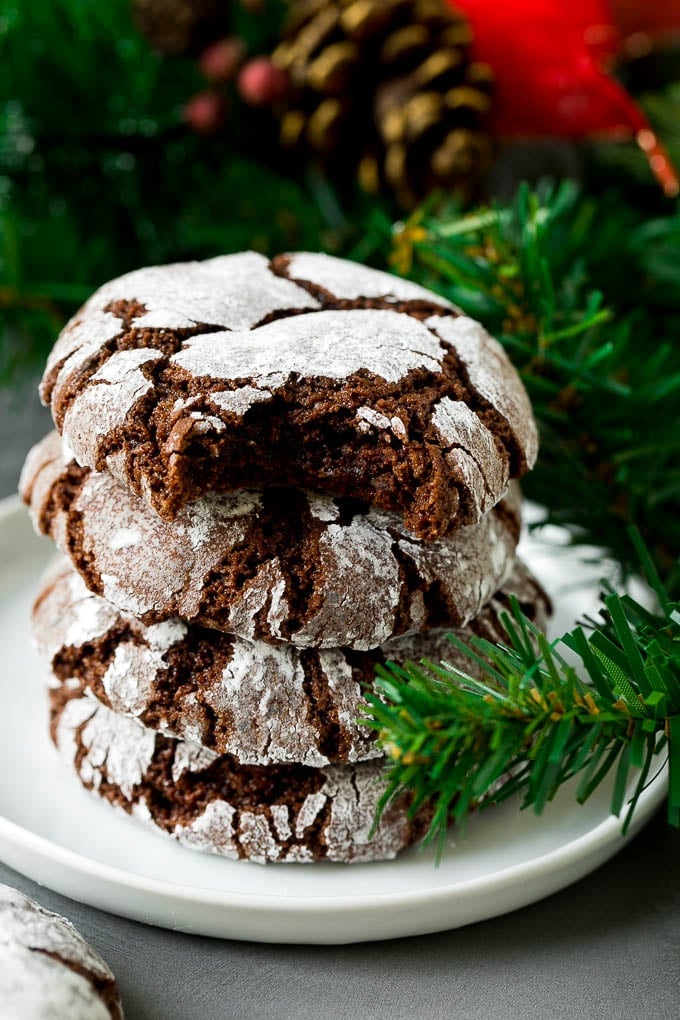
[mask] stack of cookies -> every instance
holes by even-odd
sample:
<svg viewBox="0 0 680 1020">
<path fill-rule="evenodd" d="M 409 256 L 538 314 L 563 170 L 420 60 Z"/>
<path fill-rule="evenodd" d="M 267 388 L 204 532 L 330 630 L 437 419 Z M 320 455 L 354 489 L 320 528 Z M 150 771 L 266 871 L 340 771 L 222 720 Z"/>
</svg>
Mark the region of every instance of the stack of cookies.
<svg viewBox="0 0 680 1020">
<path fill-rule="evenodd" d="M 548 609 L 541 589 L 514 555 L 521 522 L 515 479 L 534 464 L 537 434 L 526 392 L 499 345 L 477 324 L 439 297 L 411 283 L 328 256 L 300 253 L 269 260 L 252 252 L 134 272 L 102 287 L 65 328 L 48 361 L 41 389 L 58 428 L 29 453 L 20 488 L 39 531 L 50 536 L 64 555 L 44 577 L 33 615 L 34 637 L 50 668 L 51 738 L 87 789 L 194 849 L 258 861 L 361 861 L 388 858 L 419 839 L 428 823 L 427 810 L 411 818 L 406 796 L 392 803 L 372 834 L 376 806 L 384 788 L 383 751 L 360 717 L 379 662 L 427 659 L 461 662 L 445 634 L 500 636 L 499 611 L 515 593 L 529 615 L 540 621 Z"/>
</svg>

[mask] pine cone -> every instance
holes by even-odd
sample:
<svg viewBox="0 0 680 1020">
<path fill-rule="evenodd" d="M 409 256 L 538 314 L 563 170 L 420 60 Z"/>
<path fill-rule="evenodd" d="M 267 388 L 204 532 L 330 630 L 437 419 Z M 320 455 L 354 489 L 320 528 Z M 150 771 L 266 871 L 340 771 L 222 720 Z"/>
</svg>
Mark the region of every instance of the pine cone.
<svg viewBox="0 0 680 1020">
<path fill-rule="evenodd" d="M 487 67 L 469 60 L 471 36 L 468 22 L 440 0 L 294 0 L 282 41 L 271 57 L 276 66 L 288 72 L 290 83 L 289 101 L 281 112 L 281 142 L 286 147 L 306 150 L 342 168 L 357 170 L 362 186 L 374 192 L 387 185 L 403 205 L 409 207 L 433 187 L 453 188 L 467 196 L 490 162 L 491 142 L 483 126 L 490 106 L 491 72 Z"/>
<path fill-rule="evenodd" d="M 207 44 L 225 35 L 228 30 L 228 0 L 132 0 L 132 11 L 135 24 L 153 48 L 165 54 L 176 55 L 199 51 Z"/>
</svg>

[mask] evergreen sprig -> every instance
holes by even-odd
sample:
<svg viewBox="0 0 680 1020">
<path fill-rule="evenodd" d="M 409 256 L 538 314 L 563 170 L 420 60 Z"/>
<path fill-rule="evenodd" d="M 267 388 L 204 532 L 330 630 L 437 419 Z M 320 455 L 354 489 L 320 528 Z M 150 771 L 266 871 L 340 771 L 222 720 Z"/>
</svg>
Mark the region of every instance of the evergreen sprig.
<svg viewBox="0 0 680 1020">
<path fill-rule="evenodd" d="M 612 814 L 625 813 L 622 830 L 626 831 L 643 791 L 666 754 L 670 759 L 669 822 L 680 826 L 680 606 L 669 599 L 639 538 L 635 546 L 644 557 L 659 598 L 660 610 L 652 613 L 632 597 L 609 592 L 603 598 L 603 620 L 590 631 L 579 625 L 552 643 L 523 615 L 516 600 L 502 618 L 506 638 L 498 645 L 474 636 L 466 644 L 452 634 L 449 640 L 475 664 L 479 679 L 446 662 L 380 666 L 375 695 L 370 694 L 367 724 L 377 731 L 389 760 L 389 784 L 379 810 L 405 791 L 413 797 L 413 813 L 429 802 L 434 812 L 428 836 L 442 847 L 446 828 L 451 822 L 463 823 L 470 812 L 518 795 L 522 804 L 540 813 L 566 781 L 579 776 L 576 797 L 582 804 L 613 770 Z"/>
</svg>

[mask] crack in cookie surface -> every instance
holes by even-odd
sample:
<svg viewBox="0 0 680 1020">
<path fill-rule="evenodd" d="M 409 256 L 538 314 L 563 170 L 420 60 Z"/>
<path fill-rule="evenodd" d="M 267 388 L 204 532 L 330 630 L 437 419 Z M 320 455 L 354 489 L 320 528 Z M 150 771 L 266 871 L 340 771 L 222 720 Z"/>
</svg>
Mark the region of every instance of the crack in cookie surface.
<svg viewBox="0 0 680 1020">
<path fill-rule="evenodd" d="M 343 862 L 389 859 L 424 835 L 430 813 L 423 809 L 415 820 L 408 817 L 408 799 L 402 796 L 385 811 L 377 831 L 370 836 L 376 808 L 385 784 L 381 762 L 309 768 L 302 765 L 243 766 L 227 755 L 217 756 L 196 745 L 152 733 L 135 720 L 117 715 L 76 689 L 59 686 L 50 692 L 52 737 L 66 763 L 73 768 L 84 787 L 120 809 L 193 849 L 235 859 L 244 858 L 261 863 L 268 861 L 305 862 L 320 859 Z"/>
<path fill-rule="evenodd" d="M 375 668 L 388 660 L 398 662 L 448 659 L 467 672 L 476 668 L 449 642 L 446 628 L 394 639 L 367 653 L 348 649 L 303 649 L 240 639 L 177 620 L 146 626 L 85 589 L 80 579 L 63 560 L 52 567 L 44 577 L 31 620 L 34 639 L 58 684 L 73 683 L 117 713 L 139 719 L 148 728 L 191 741 L 213 754 L 228 754 L 243 764 L 301 763 L 312 767 L 374 759 L 382 754 L 371 731 L 359 721 L 366 707 L 365 692 L 374 692 Z M 463 641 L 474 632 L 497 641 L 503 634 L 499 614 L 510 592 L 519 598 L 528 615 L 539 624 L 545 620 L 546 598 L 518 560 L 509 579 L 468 628 L 454 631 Z"/>
</svg>

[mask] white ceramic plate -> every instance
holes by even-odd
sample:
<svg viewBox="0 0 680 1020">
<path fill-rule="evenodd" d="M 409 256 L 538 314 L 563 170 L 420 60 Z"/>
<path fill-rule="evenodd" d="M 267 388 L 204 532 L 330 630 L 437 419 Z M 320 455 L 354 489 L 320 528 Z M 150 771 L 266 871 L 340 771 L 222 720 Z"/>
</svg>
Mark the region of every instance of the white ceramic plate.
<svg viewBox="0 0 680 1020">
<path fill-rule="evenodd" d="M 39 575 L 52 553 L 51 544 L 33 534 L 25 512 L 14 498 L 0 503 L 0 858 L 8 865 L 59 892 L 96 907 L 151 924 L 213 936 L 272 942 L 340 943 L 407 936 L 461 926 L 521 907 L 576 881 L 623 847 L 619 821 L 608 814 L 608 790 L 602 790 L 582 808 L 565 789 L 540 819 L 511 802 L 471 820 L 464 840 L 452 833 L 443 863 L 436 868 L 431 851 L 410 850 L 392 862 L 347 866 L 330 864 L 261 866 L 247 862 L 233 862 L 192 852 L 116 813 L 83 790 L 76 779 L 63 769 L 46 735 L 46 712 L 40 665 L 29 643 L 27 615 Z M 525 540 L 523 554 L 559 602 L 555 628 L 570 626 L 576 614 L 595 608 L 602 560 L 584 565 L 580 554 L 564 547 L 565 535 L 556 529 L 546 529 L 542 539 Z M 660 777 L 644 792 L 628 839 L 645 824 L 665 796 L 665 776 Z"/>
</svg>

